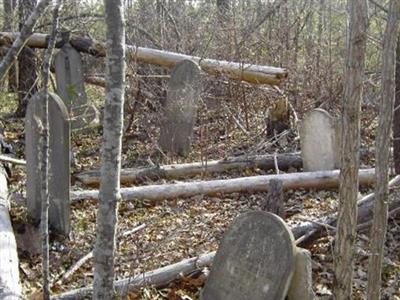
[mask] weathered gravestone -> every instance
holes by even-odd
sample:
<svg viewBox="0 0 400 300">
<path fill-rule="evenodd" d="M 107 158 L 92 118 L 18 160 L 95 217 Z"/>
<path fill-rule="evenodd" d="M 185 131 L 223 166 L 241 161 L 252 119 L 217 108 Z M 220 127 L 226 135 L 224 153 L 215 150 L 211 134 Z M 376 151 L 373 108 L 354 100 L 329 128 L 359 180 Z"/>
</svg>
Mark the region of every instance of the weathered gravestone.
<svg viewBox="0 0 400 300">
<path fill-rule="evenodd" d="M 303 167 L 305 171 L 331 170 L 339 167 L 338 142 L 336 132 L 337 132 L 335 119 L 331 117 L 329 113 L 322 109 L 317 108 L 308 113 L 302 122 L 300 131 L 301 143 L 301 152 L 303 163 Z"/>
<path fill-rule="evenodd" d="M 69 44 L 65 44 L 55 56 L 54 62 L 55 66 L 57 87 L 57 93 L 64 102 L 70 115 L 72 129 L 79 129 L 98 122 L 98 113 L 95 107 L 88 104 L 87 96 L 85 90 L 83 73 L 82 68 L 82 63 L 80 54 Z"/>
<path fill-rule="evenodd" d="M 69 155 L 70 143 L 70 127 L 67 109 L 61 99 L 55 93 L 50 93 L 48 105 L 49 117 L 49 192 L 50 205 L 49 210 L 49 223 L 52 228 L 61 234 L 68 235 L 70 230 L 70 159 Z M 28 213 L 30 217 L 37 221 L 40 221 L 41 209 L 41 179 L 39 167 L 39 141 L 42 128 L 42 124 L 44 93 L 37 93 L 29 100 L 25 122 L 25 133 L 26 145 L 25 152 L 27 164 L 27 191 Z"/>
<path fill-rule="evenodd" d="M 259 211 L 243 214 L 236 219 L 225 234 L 217 252 L 210 274 L 200 299 L 207 300 L 283 300 L 287 294 L 295 266 L 295 248 L 293 235 L 283 220 L 275 214 Z"/>
<path fill-rule="evenodd" d="M 160 136 L 159 143 L 162 150 L 168 152 L 185 156 L 189 153 L 191 144 L 192 135 L 197 113 L 197 105 L 199 100 L 201 87 L 200 78 L 200 69 L 198 65 L 192 61 L 188 60 L 184 60 L 178 64 L 172 72 L 168 87 L 167 98 L 164 108 L 161 123 Z"/>
</svg>

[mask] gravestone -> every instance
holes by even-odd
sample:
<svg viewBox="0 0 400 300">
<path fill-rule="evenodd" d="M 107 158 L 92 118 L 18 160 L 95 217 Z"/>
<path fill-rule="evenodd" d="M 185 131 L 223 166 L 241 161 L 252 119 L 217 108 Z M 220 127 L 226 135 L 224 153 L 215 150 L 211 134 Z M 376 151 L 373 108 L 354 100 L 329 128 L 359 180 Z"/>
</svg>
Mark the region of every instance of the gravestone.
<svg viewBox="0 0 400 300">
<path fill-rule="evenodd" d="M 314 300 L 315 296 L 312 287 L 312 264 L 311 255 L 308 250 L 297 247 L 296 246 L 295 266 L 295 271 L 292 278 L 288 292 L 287 296 L 288 300 Z"/>
<path fill-rule="evenodd" d="M 70 143 L 70 127 L 67 109 L 62 100 L 55 93 L 50 93 L 48 98 L 49 124 L 49 185 L 48 185 L 50 205 L 49 210 L 49 225 L 60 234 L 68 235 L 70 230 L 70 159 L 69 155 Z M 28 213 L 31 218 L 36 221 L 40 221 L 41 211 L 41 179 L 39 167 L 39 143 L 41 131 L 43 127 L 42 123 L 44 94 L 39 92 L 34 95 L 30 100 L 28 104 L 25 122 L 25 133 L 26 145 L 25 152 L 27 164 L 27 195 Z"/>
<path fill-rule="evenodd" d="M 184 60 L 178 64 L 173 71 L 169 83 L 166 102 L 164 106 L 163 113 L 161 120 L 160 136 L 159 143 L 162 150 L 168 152 L 185 156 L 189 153 L 190 149 L 194 126 L 196 119 L 198 102 L 200 97 L 201 86 L 200 79 L 200 69 L 198 65 L 192 61 L 188 60 Z"/>
<path fill-rule="evenodd" d="M 301 154 L 303 162 L 303 169 L 306 171 L 330 170 L 338 168 L 338 163 L 339 157 L 338 152 L 338 148 L 336 123 L 329 113 L 322 109 L 317 108 L 307 114 L 302 122 L 300 131 L 301 145 Z"/>
<path fill-rule="evenodd" d="M 77 51 L 69 44 L 65 44 L 55 56 L 54 62 L 55 66 L 57 87 L 57 93 L 64 102 L 70 115 L 71 125 L 71 129 L 79 129 L 98 122 L 98 113 L 95 107 L 88 104 L 87 96 L 85 90 L 82 64 L 81 57 L 78 51 Z"/>
<path fill-rule="evenodd" d="M 261 211 L 256 211 L 241 215 L 236 219 L 224 235 L 214 260 L 212 268 L 201 297 L 202 300 L 275 300 L 283 300 L 287 293 L 294 270 L 295 260 L 295 248 L 293 235 L 283 220 L 279 217 L 273 214 Z"/>
</svg>

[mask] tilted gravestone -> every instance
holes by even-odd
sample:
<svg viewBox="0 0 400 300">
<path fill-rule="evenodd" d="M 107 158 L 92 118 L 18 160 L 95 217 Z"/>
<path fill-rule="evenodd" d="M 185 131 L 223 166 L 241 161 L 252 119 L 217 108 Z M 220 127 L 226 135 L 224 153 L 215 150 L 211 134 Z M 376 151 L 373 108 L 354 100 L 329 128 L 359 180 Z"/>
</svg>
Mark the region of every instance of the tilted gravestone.
<svg viewBox="0 0 400 300">
<path fill-rule="evenodd" d="M 303 170 L 308 171 L 331 170 L 339 167 L 339 156 L 338 154 L 339 150 L 336 123 L 329 113 L 322 109 L 317 108 L 307 114 L 302 122 L 300 131 L 301 145 L 301 154 L 303 162 Z"/>
<path fill-rule="evenodd" d="M 94 123 L 98 122 L 98 113 L 95 107 L 88 104 L 87 96 L 85 90 L 81 57 L 78 51 L 77 51 L 69 44 L 65 44 L 55 56 L 54 62 L 55 66 L 57 87 L 57 93 L 64 102 L 71 117 L 71 129 L 79 129 L 87 126 L 94 122 Z"/>
<path fill-rule="evenodd" d="M 172 72 L 168 87 L 167 98 L 163 111 L 163 115 L 161 119 L 161 124 L 159 144 L 163 151 L 185 156 L 189 153 L 190 149 L 194 126 L 196 119 L 198 102 L 200 97 L 201 86 L 200 79 L 200 69 L 198 65 L 192 61 L 188 60 L 184 60 L 178 64 Z"/>
<path fill-rule="evenodd" d="M 49 126 L 49 183 L 48 187 L 50 204 L 49 211 L 49 225 L 60 234 L 68 235 L 70 230 L 70 158 L 69 154 L 70 146 L 70 127 L 68 113 L 63 101 L 54 93 L 50 93 L 48 98 Z M 42 127 L 43 103 L 45 98 L 44 93 L 37 93 L 29 100 L 25 122 L 25 137 L 26 141 L 25 152 L 27 164 L 27 193 L 28 213 L 30 217 L 37 221 L 40 221 L 41 211 L 41 179 L 39 165 L 39 144 Z"/>
<path fill-rule="evenodd" d="M 244 214 L 238 217 L 224 235 L 214 260 L 212 268 L 201 297 L 202 300 L 280 300 L 284 299 L 288 291 L 295 265 L 295 248 L 293 235 L 283 220 L 279 217 L 273 214 L 261 211 L 256 211 Z"/>
</svg>

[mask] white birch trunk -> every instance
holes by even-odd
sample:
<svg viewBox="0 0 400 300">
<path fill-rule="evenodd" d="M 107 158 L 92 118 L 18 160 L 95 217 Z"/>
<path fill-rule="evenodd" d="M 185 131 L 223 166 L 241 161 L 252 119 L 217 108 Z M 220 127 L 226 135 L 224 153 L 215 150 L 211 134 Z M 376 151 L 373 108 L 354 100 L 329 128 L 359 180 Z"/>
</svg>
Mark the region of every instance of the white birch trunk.
<svg viewBox="0 0 400 300">
<path fill-rule="evenodd" d="M 114 264 L 115 240 L 117 221 L 117 207 L 120 197 L 120 178 L 123 120 L 123 115 L 125 68 L 125 33 L 123 4 L 122 0 L 104 0 L 107 30 L 106 75 L 106 100 L 104 112 L 102 159 L 101 177 L 99 199 L 100 197 L 96 227 L 96 240 L 94 252 L 94 260 L 95 264 L 94 275 L 94 290 L 93 299 L 115 299 L 114 280 Z"/>
</svg>

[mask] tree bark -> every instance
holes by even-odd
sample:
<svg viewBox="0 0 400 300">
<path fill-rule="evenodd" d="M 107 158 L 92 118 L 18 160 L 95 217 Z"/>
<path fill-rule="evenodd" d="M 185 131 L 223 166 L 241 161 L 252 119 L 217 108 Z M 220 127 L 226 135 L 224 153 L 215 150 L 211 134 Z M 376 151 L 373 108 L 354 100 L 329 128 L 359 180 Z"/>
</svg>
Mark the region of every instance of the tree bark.
<svg viewBox="0 0 400 300">
<path fill-rule="evenodd" d="M 15 300 L 22 299 L 22 290 L 20 284 L 17 249 L 17 246 L 9 214 L 10 204 L 8 198 L 7 176 L 3 166 L 0 165 L 0 246 L 0 299 Z"/>
<path fill-rule="evenodd" d="M 4 19 L 3 30 L 6 31 L 14 31 L 13 24 L 13 20 L 15 8 L 13 1 L 14 0 L 4 0 L 3 3 L 4 15 Z M 8 90 L 11 92 L 17 92 L 18 86 L 18 73 L 17 62 L 16 62 L 10 67 L 8 77 Z"/>
<path fill-rule="evenodd" d="M 199 64 L 203 71 L 212 75 L 223 75 L 231 79 L 240 80 L 256 84 L 262 84 L 279 85 L 287 78 L 288 74 L 286 69 L 273 67 L 239 63 L 212 59 L 204 59 L 200 57 L 193 56 L 172 52 L 126 45 L 127 59 L 139 62 L 157 65 L 169 68 L 173 68 L 178 63 L 184 60 L 192 60 Z M 86 38 L 78 37 L 69 39 L 70 44 L 78 51 L 90 54 L 99 57 L 105 57 L 106 44 Z M 31 47 L 43 48 L 47 47 L 48 37 L 46 34 L 35 33 L 27 40 L 27 45 Z M 0 32 L 0 45 L 8 45 L 13 41 L 18 38 L 18 33 Z"/>
<path fill-rule="evenodd" d="M 52 30 L 47 48 L 45 54 L 43 66 L 44 90 L 45 97 L 43 105 L 43 111 L 44 111 L 42 123 L 43 123 L 43 129 L 41 133 L 38 152 L 42 155 L 39 164 L 42 185 L 41 188 L 42 201 L 41 210 L 41 226 L 42 248 L 42 265 L 43 287 L 43 300 L 50 300 L 50 271 L 49 267 L 50 263 L 49 258 L 49 232 L 48 228 L 49 216 L 49 208 L 50 204 L 49 199 L 49 191 L 48 187 L 49 177 L 49 165 L 49 108 L 48 110 L 49 88 L 50 68 L 52 56 L 55 45 L 58 32 L 58 23 L 59 11 L 62 0 L 57 0 L 53 10 L 53 19 Z"/>
<path fill-rule="evenodd" d="M 358 179 L 359 157 L 360 133 L 360 113 L 363 84 L 365 53 L 368 23 L 368 9 L 366 0 L 348 0 L 350 24 L 347 51 L 347 55 L 345 75 L 345 85 L 344 102 L 342 108 L 342 133 L 341 166 L 339 196 L 339 213 L 335 247 L 334 251 L 335 255 L 335 276 L 334 291 L 335 299 L 339 300 L 352 299 L 352 286 L 354 254 L 354 245 L 356 237 L 357 203 L 359 181 Z"/>
<path fill-rule="evenodd" d="M 115 238 L 117 223 L 117 216 L 118 202 L 121 198 L 120 191 L 120 178 L 123 120 L 125 68 L 125 39 L 124 6 L 122 0 L 104 0 L 105 12 L 107 44 L 106 63 L 106 76 L 107 80 L 106 89 L 106 101 L 104 110 L 104 114 L 101 180 L 99 198 L 100 198 L 97 217 L 96 228 L 96 242 L 94 252 L 94 260 L 95 264 L 94 275 L 94 299 L 115 299 L 114 280 L 114 266 Z"/>
<path fill-rule="evenodd" d="M 395 86 L 395 99 L 393 123 L 393 151 L 394 167 L 396 174 L 400 174 L 400 38 L 398 38 L 397 45 L 396 55 Z"/>
<path fill-rule="evenodd" d="M 382 92 L 380 101 L 379 118 L 379 124 L 376 136 L 376 149 L 380 149 L 376 153 L 376 186 L 375 190 L 376 198 L 374 209 L 374 215 L 370 238 L 370 248 L 371 254 L 369 258 L 367 296 L 368 300 L 380 300 L 381 274 L 388 215 L 388 185 L 389 179 L 388 177 L 389 165 L 391 130 L 395 97 L 395 82 L 396 46 L 399 29 L 400 0 L 390 0 L 389 15 L 384 36 L 383 51 L 383 62 L 381 74 L 382 78 Z"/>
<path fill-rule="evenodd" d="M 332 171 L 324 171 L 286 174 L 244 177 L 231 179 L 191 182 L 172 184 L 142 186 L 127 188 L 121 188 L 122 200 L 145 200 L 158 201 L 162 200 L 189 197 L 197 195 L 214 195 L 220 193 L 251 192 L 259 192 L 268 191 L 268 184 L 271 179 L 281 180 L 284 189 L 311 188 L 325 189 L 338 187 L 339 181 L 339 169 Z M 87 190 L 85 191 L 77 191 L 71 192 L 71 200 L 76 201 L 88 199 L 99 199 L 99 194 L 98 190 Z M 373 183 L 374 179 L 374 169 L 366 169 L 358 171 L 360 185 L 369 185 Z"/>
</svg>

